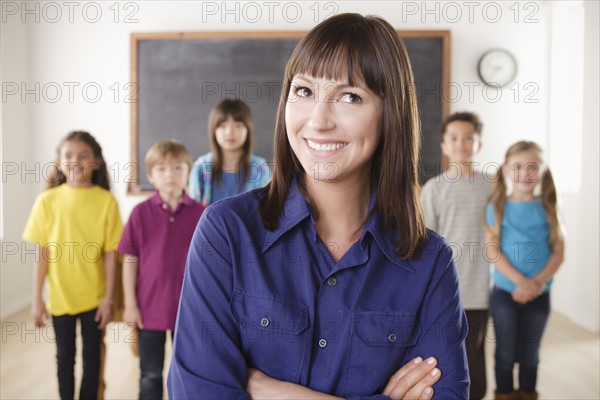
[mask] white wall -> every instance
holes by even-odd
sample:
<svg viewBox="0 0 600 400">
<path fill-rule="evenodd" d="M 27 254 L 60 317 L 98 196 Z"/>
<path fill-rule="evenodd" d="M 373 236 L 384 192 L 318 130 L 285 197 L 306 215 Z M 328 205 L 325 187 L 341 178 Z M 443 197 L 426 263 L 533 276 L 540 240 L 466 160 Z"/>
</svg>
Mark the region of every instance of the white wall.
<svg viewBox="0 0 600 400">
<path fill-rule="evenodd" d="M 599 231 L 600 222 L 599 211 L 599 151 L 600 145 L 598 137 L 600 130 L 599 116 L 600 102 L 598 89 L 600 85 L 598 73 L 600 69 L 599 60 L 600 36 L 598 20 L 600 6 L 597 1 L 584 2 L 585 10 L 584 39 L 583 104 L 582 116 L 583 120 L 583 144 L 581 157 L 582 179 L 581 191 L 574 193 L 563 193 L 562 198 L 567 228 L 566 251 L 566 261 L 557 275 L 554 296 L 554 307 L 569 316 L 575 322 L 595 332 L 600 330 L 599 268 L 600 264 L 599 249 L 600 240 Z"/>
<path fill-rule="evenodd" d="M 31 184 L 24 183 L 20 172 L 22 163 L 30 165 L 33 158 L 29 155 L 33 146 L 31 141 L 28 105 L 19 101 L 2 102 L 2 174 L 3 184 L 2 191 L 4 211 L 1 216 L 3 229 L 1 241 L 1 257 L 0 280 L 1 284 L 0 303 L 0 317 L 3 318 L 27 305 L 31 296 L 31 268 L 33 257 L 22 252 L 24 243 L 20 239 L 24 223 L 35 195 Z M 0 36 L 2 53 L 1 72 L 3 82 L 25 82 L 29 80 L 29 41 L 28 26 L 21 24 L 6 24 L 2 23 Z M 28 262 L 23 263 L 22 257 L 28 257 Z M 25 178 L 35 179 L 33 175 Z"/>
<path fill-rule="evenodd" d="M 247 3 L 229 2 L 226 7 L 231 11 L 238 7 L 239 13 L 223 14 L 223 2 L 181 2 L 148 1 L 133 3 L 119 3 L 118 22 L 114 22 L 115 14 L 114 2 L 98 2 L 103 15 L 97 23 L 87 23 L 82 14 L 85 3 L 74 9 L 73 22 L 69 22 L 69 10 L 64 6 L 61 19 L 55 23 L 48 21 L 56 18 L 55 10 L 40 8 L 40 22 L 36 23 L 32 15 L 26 15 L 27 23 L 21 23 L 21 15 L 8 16 L 8 23 L 3 23 L 3 37 L 18 41 L 16 46 L 29 48 L 28 58 L 7 59 L 16 49 L 2 49 L 3 61 L 18 70 L 30 68 L 29 79 L 43 86 L 53 82 L 63 88 L 62 98 L 55 104 L 42 98 L 38 104 L 28 95 L 26 116 L 12 117 L 12 129 L 27 133 L 20 138 L 3 139 L 3 144 L 17 158 L 26 159 L 27 148 L 32 150 L 32 160 L 47 161 L 52 159 L 55 145 L 66 132 L 79 128 L 91 131 L 103 145 L 108 163 L 121 173 L 113 187 L 125 219 L 140 198 L 126 196 L 126 185 L 122 180 L 129 157 L 129 104 L 123 102 L 124 87 L 130 80 L 130 33 L 150 31 L 198 31 L 309 30 L 315 23 L 316 2 L 272 2 L 271 10 L 265 3 L 257 2 L 250 8 Z M 499 162 L 508 145 L 520 139 L 536 140 L 545 148 L 548 144 L 549 50 L 550 14 L 548 4 L 541 2 L 518 3 L 514 2 L 475 2 L 474 6 L 459 1 L 448 7 L 449 2 L 408 2 L 375 1 L 371 2 L 318 2 L 319 22 L 331 11 L 382 15 L 398 29 L 450 30 L 452 37 L 451 82 L 463 92 L 450 91 L 451 111 L 470 110 L 478 112 L 484 121 L 483 148 L 477 160 L 482 163 Z M 477 62 L 482 53 L 493 47 L 504 47 L 515 55 L 519 68 L 512 90 L 504 88 L 498 101 L 490 101 L 498 95 L 493 89 L 486 91 L 477 74 Z M 34 197 L 42 186 L 29 180 L 20 189 L 30 195 L 15 201 L 15 212 L 11 211 L 13 240 L 17 240 Z M 81 89 L 87 83 L 96 83 L 102 88 L 102 98 L 96 103 L 85 101 Z M 30 270 L 29 262 L 23 265 L 13 257 L 10 270 Z M 74 101 L 70 103 L 66 82 L 80 83 L 74 93 Z M 4 265 L 2 288 L 3 304 L 17 294 L 5 294 Z M 110 89 L 115 82 L 121 88 L 119 102 L 112 99 L 115 91 Z M 261 6 L 262 17 L 256 23 L 249 20 L 256 17 L 255 5 Z M 86 17 L 95 18 L 94 8 L 88 5 Z M 124 18 L 132 13 L 137 22 L 125 23 Z M 20 292 L 28 297 L 29 286 L 24 285 Z M 293 22 L 296 9 L 300 9 L 300 20 Z M 27 77 L 15 75 L 13 81 L 23 81 Z M 12 98 L 4 107 L 18 103 Z M 469 96 L 469 86 L 474 86 L 473 96 Z M 500 7 L 501 16 L 497 16 L 495 7 Z M 55 92 L 49 92 L 47 97 L 55 97 Z M 560 298 L 555 300 L 557 304 L 564 303 Z M 8 281 L 15 280 L 10 272 Z M 598 268 L 597 262 L 588 268 Z"/>
</svg>

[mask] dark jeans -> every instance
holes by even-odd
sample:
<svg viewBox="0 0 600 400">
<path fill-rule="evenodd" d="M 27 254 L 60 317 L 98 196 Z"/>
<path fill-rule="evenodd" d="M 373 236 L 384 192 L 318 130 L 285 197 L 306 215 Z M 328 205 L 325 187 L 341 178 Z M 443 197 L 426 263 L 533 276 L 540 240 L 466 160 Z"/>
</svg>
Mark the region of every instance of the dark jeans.
<svg viewBox="0 0 600 400">
<path fill-rule="evenodd" d="M 486 380 L 485 354 L 484 350 L 487 326 L 488 322 L 488 310 L 465 310 L 469 327 L 469 332 L 466 338 L 466 348 L 470 375 L 471 383 L 469 400 L 482 399 L 485 395 L 487 389 Z"/>
<path fill-rule="evenodd" d="M 98 395 L 101 355 L 101 344 L 103 337 L 103 331 L 99 330 L 97 324 L 94 320 L 96 309 L 75 315 L 51 316 L 56 337 L 57 353 L 57 368 L 60 398 L 64 400 L 72 400 L 74 396 L 75 385 L 74 378 L 74 370 L 76 350 L 76 322 L 80 320 L 83 346 L 83 374 L 79 396 L 80 400 L 97 399 Z"/>
<path fill-rule="evenodd" d="M 539 351 L 542 337 L 550 311 L 550 298 L 549 293 L 545 293 L 529 303 L 521 304 L 514 301 L 510 293 L 495 287 L 491 293 L 490 308 L 494 322 L 494 327 L 496 336 L 495 373 L 498 392 L 510 392 L 514 391 L 513 378 L 513 368 L 515 363 L 519 363 L 519 390 L 526 392 L 536 392 L 537 370 L 539 359 Z"/>
<path fill-rule="evenodd" d="M 144 400 L 149 399 L 156 399 L 161 400 L 163 395 L 163 371 L 166 336 L 166 331 L 142 330 L 138 330 L 138 344 L 141 374 L 140 379 L 140 389 L 139 398 Z M 173 331 L 171 335 L 173 338 Z"/>
</svg>

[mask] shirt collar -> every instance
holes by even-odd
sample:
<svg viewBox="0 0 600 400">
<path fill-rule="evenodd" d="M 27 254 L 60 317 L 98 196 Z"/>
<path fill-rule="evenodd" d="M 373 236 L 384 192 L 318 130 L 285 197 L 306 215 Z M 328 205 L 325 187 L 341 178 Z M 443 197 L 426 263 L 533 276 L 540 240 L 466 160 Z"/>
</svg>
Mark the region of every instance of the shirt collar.
<svg viewBox="0 0 600 400">
<path fill-rule="evenodd" d="M 150 200 L 153 205 L 161 206 L 166 203 L 164 201 L 160 196 L 158 190 L 154 190 L 153 195 L 152 195 Z M 178 207 L 183 204 L 183 205 L 190 206 L 194 205 L 197 202 L 191 198 L 187 193 L 188 192 L 184 192 L 182 199 Z"/>
<path fill-rule="evenodd" d="M 377 209 L 370 217 L 365 226 L 360 241 L 362 246 L 365 246 L 365 238 L 368 234 L 374 239 L 380 249 L 391 262 L 404 268 L 412 272 L 416 271 L 410 262 L 399 258 L 396 254 L 397 234 L 398 236 L 397 229 L 387 229 Z M 369 212 L 370 214 L 376 204 L 375 199 L 375 194 L 373 191 L 369 206 Z"/>
<path fill-rule="evenodd" d="M 154 205 L 162 206 L 162 205 L 164 202 L 160 196 L 158 190 L 155 190 L 151 198 L 151 203 Z"/>
<path fill-rule="evenodd" d="M 269 249 L 281 236 L 311 215 L 308 205 L 304 197 L 298 187 L 296 181 L 294 181 L 289 188 L 284 205 L 284 209 L 282 214 L 280 217 L 278 227 L 272 231 L 267 231 L 263 248 L 263 253 Z"/>
<path fill-rule="evenodd" d="M 311 216 L 310 210 L 304 197 L 298 188 L 297 183 L 294 181 L 290 187 L 284 206 L 284 212 L 280 218 L 278 227 L 272 231 L 267 231 L 263 248 L 263 253 L 267 251 L 280 237 L 300 223 Z M 397 231 L 396 229 L 390 230 L 385 229 L 385 225 L 380 217 L 379 211 L 375 210 L 370 217 L 363 230 L 360 240 L 362 248 L 366 245 L 365 238 L 368 234 L 373 237 L 378 246 L 388 259 L 392 262 L 412 272 L 416 271 L 409 261 L 402 260 L 395 255 Z M 370 214 L 376 203 L 375 191 L 372 192 L 369 207 Z"/>
<path fill-rule="evenodd" d="M 192 206 L 196 204 L 198 204 L 198 202 L 193 199 L 184 191 L 183 197 L 182 199 L 182 203 L 187 206 Z"/>
</svg>

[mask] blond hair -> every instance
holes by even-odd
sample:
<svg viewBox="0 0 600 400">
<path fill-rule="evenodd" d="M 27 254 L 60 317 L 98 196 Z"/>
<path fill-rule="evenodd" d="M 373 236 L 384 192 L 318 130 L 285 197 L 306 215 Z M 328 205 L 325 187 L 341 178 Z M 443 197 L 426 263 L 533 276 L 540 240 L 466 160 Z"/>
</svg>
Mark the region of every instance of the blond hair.
<svg viewBox="0 0 600 400">
<path fill-rule="evenodd" d="M 176 140 L 162 140 L 152 145 L 145 155 L 145 165 L 146 171 L 149 175 L 153 167 L 159 162 L 170 156 L 179 160 L 188 165 L 188 170 L 191 170 L 192 162 L 192 158 L 184 145 L 180 142 Z"/>
</svg>

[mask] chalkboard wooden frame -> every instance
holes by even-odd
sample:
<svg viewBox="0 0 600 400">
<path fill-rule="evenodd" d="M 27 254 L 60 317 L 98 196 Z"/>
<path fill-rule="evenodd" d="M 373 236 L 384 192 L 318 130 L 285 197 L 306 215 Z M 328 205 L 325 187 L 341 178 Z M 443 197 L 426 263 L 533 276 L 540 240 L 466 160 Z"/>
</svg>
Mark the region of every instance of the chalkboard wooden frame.
<svg viewBox="0 0 600 400">
<path fill-rule="evenodd" d="M 128 195 L 145 195 L 149 193 L 148 189 L 141 186 L 140 179 L 145 172 L 143 166 L 143 155 L 139 149 L 140 137 L 139 127 L 140 123 L 139 102 L 139 88 L 138 73 L 140 66 L 138 51 L 140 43 L 144 41 L 182 41 L 200 39 L 225 39 L 229 40 L 250 39 L 271 39 L 271 41 L 266 40 L 265 44 L 274 43 L 273 39 L 300 39 L 308 32 L 304 31 L 275 31 L 269 32 L 258 31 L 254 32 L 172 32 L 150 33 L 131 33 L 131 108 L 131 145 L 130 154 L 133 167 L 128 184 Z M 435 39 L 441 41 L 441 65 L 435 66 L 441 70 L 441 82 L 437 87 L 435 97 L 440 108 L 436 111 L 439 115 L 434 124 L 438 126 L 437 132 L 425 133 L 430 136 L 434 135 L 435 148 L 431 147 L 434 152 L 439 148 L 439 128 L 443 119 L 449 114 L 449 103 L 443 99 L 444 91 L 450 81 L 450 32 L 446 30 L 416 31 L 398 31 L 398 33 L 410 47 L 407 41 L 411 39 Z M 437 169 L 442 161 L 441 153 L 437 150 L 436 160 Z M 432 168 L 425 168 L 425 175 L 433 175 Z M 424 136 L 423 144 L 425 143 L 428 136 Z M 413 65 L 413 70 L 416 76 L 417 72 Z M 195 158 L 199 154 L 191 154 Z M 427 177 L 422 174 L 422 180 Z M 284 75 L 279 78 L 280 82 Z"/>
</svg>

